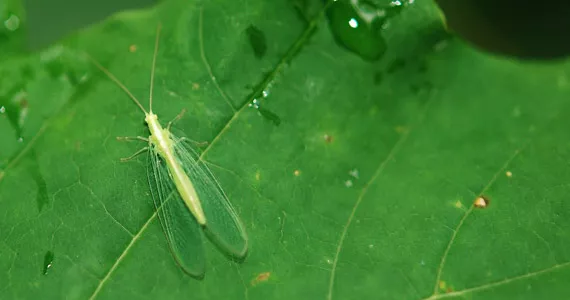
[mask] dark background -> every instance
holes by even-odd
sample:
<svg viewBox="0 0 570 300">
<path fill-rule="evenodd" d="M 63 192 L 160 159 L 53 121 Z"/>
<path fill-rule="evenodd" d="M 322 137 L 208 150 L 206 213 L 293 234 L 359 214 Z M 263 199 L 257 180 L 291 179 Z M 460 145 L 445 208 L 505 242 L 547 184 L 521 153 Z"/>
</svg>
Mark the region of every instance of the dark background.
<svg viewBox="0 0 570 300">
<path fill-rule="evenodd" d="M 28 47 L 32 50 L 42 48 L 70 33 L 83 27 L 100 21 L 116 12 L 132 9 L 138 9 L 153 5 L 159 1 L 155 0 L 98 0 L 94 1 L 80 0 L 24 0 L 24 7 L 27 15 L 28 37 Z"/>
<path fill-rule="evenodd" d="M 438 0 L 437 2 L 445 13 L 449 30 L 478 47 L 494 53 L 526 59 L 562 59 L 570 53 L 570 1 L 558 0 L 550 1 L 478 0 Z M 102 20 L 115 12 L 131 9 L 143 8 L 154 4 L 158 0 L 100 0 L 96 1 L 56 0 L 45 1 L 25 0 L 29 33 L 28 45 L 31 50 L 44 47 L 79 28 Z M 419 1 L 432 1 L 430 0 L 415 0 Z"/>
</svg>

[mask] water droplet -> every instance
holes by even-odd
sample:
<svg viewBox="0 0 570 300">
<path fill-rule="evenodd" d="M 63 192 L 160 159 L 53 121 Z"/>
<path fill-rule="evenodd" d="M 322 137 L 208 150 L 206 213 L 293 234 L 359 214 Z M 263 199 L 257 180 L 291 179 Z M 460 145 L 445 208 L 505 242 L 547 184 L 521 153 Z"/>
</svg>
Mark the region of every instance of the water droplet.
<svg viewBox="0 0 570 300">
<path fill-rule="evenodd" d="M 264 98 L 268 97 L 269 93 L 269 91 L 265 90 L 262 91 L 262 95 Z"/>
<path fill-rule="evenodd" d="M 19 137 L 17 141 L 21 143 L 24 141 L 23 137 Z"/>
<path fill-rule="evenodd" d="M 352 169 L 354 170 L 349 171 L 349 175 L 355 178 L 356 179 L 360 178 L 359 177 L 359 171 L 356 169 Z"/>
<path fill-rule="evenodd" d="M 4 27 L 10 31 L 14 31 L 18 29 L 20 25 L 20 20 L 18 16 L 11 14 L 4 22 Z"/>
<path fill-rule="evenodd" d="M 351 18 L 349 21 L 349 26 L 353 28 L 357 28 L 358 26 L 358 22 L 355 18 Z"/>
<path fill-rule="evenodd" d="M 267 48 L 266 39 L 265 35 L 261 30 L 256 27 L 252 25 L 250 25 L 246 30 L 247 35 L 255 56 L 260 59 L 266 54 Z"/>
<path fill-rule="evenodd" d="M 346 180 L 344 184 L 345 184 L 345 186 L 349 188 L 353 186 L 353 184 L 352 180 Z"/>
<path fill-rule="evenodd" d="M 506 171 L 506 176 L 510 178 L 511 177 L 513 176 L 512 172 L 510 171 Z"/>
<path fill-rule="evenodd" d="M 259 101 L 257 99 L 253 99 L 251 103 L 247 105 L 250 107 L 252 107 L 258 109 L 259 107 Z"/>
<path fill-rule="evenodd" d="M 395 0 L 397 1 L 392 1 L 390 4 L 390 6 L 394 7 L 395 6 L 401 6 L 402 4 L 402 2 L 400 1 Z"/>
<path fill-rule="evenodd" d="M 346 1 L 337 1 L 330 5 L 326 12 L 330 29 L 337 43 L 350 51 L 355 53 L 366 60 L 374 61 L 380 58 L 386 49 L 386 45 L 384 39 L 380 33 L 380 24 L 375 21 L 379 18 L 372 18 L 373 21 L 367 20 L 359 14 L 354 6 Z"/>
<path fill-rule="evenodd" d="M 273 125 L 279 126 L 281 122 L 281 120 L 279 116 L 272 112 L 260 106 L 261 103 L 258 99 L 254 99 L 248 106 L 253 108 L 257 110 L 264 118 L 275 124 Z"/>
<path fill-rule="evenodd" d="M 385 6 L 377 6 L 371 1 L 336 1 L 329 6 L 326 12 L 330 29 L 338 43 L 344 47 L 360 56 L 365 60 L 374 61 L 380 58 L 384 53 L 386 49 L 386 44 L 381 32 L 388 27 L 388 20 L 393 17 L 399 15 L 403 8 L 414 2 L 407 0 L 396 0 Z"/>
<path fill-rule="evenodd" d="M 1 114 L 5 113 L 6 109 L 4 106 L 1 106 L 0 109 L 0 113 L 3 113 Z"/>
<path fill-rule="evenodd" d="M 51 251 L 47 251 L 44 257 L 44 262 L 42 274 L 46 276 L 48 272 L 51 267 L 52 267 L 54 258 L 54 253 Z"/>
</svg>

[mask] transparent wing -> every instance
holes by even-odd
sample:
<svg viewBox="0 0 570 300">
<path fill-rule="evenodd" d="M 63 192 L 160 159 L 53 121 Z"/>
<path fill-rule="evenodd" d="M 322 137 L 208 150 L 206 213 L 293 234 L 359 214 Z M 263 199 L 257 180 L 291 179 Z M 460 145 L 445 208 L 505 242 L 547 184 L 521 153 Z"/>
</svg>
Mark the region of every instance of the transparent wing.
<svg viewBox="0 0 570 300">
<path fill-rule="evenodd" d="M 203 277 L 205 270 L 205 258 L 202 243 L 202 232 L 200 226 L 190 211 L 184 203 L 172 180 L 168 170 L 164 162 L 155 150 L 151 149 L 148 156 L 148 177 L 152 195 L 159 219 L 174 258 L 183 271 L 195 277 Z"/>
<path fill-rule="evenodd" d="M 215 178 L 209 169 L 203 162 L 199 161 L 199 156 L 192 148 L 187 141 L 184 141 L 174 136 L 171 136 L 175 143 L 174 150 L 177 157 L 180 160 L 185 171 L 189 177 L 199 197 L 206 219 L 205 229 L 208 236 L 214 243 L 235 258 L 242 258 L 246 255 L 248 246 L 248 239 L 244 227 L 231 204 Z"/>
</svg>

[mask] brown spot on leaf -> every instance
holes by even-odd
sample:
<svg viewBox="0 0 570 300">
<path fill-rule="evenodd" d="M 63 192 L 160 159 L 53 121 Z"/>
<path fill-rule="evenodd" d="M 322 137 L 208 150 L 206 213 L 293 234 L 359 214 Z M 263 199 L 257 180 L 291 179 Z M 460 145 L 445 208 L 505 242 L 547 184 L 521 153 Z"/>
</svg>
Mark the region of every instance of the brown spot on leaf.
<svg viewBox="0 0 570 300">
<path fill-rule="evenodd" d="M 137 51 L 137 46 L 134 44 L 133 44 L 129 46 L 129 52 L 133 53 Z"/>
<path fill-rule="evenodd" d="M 480 196 L 476 198 L 474 202 L 474 206 L 478 208 L 485 208 L 489 205 L 489 201 L 490 202 L 488 198 L 484 196 Z"/>
<path fill-rule="evenodd" d="M 333 137 L 331 135 L 325 134 L 324 137 L 325 142 L 327 143 L 331 143 L 333 141 Z"/>
<path fill-rule="evenodd" d="M 264 273 L 260 273 L 256 278 L 251 281 L 251 285 L 254 286 L 262 282 L 263 282 L 267 281 L 270 277 L 271 276 L 271 272 L 262 272 Z"/>
</svg>

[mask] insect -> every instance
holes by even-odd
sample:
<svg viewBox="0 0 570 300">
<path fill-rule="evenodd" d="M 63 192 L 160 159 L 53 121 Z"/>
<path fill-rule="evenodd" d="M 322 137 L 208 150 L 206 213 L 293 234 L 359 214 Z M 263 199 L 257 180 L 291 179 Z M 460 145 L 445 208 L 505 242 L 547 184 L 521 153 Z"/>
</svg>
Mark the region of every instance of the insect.
<svg viewBox="0 0 570 300">
<path fill-rule="evenodd" d="M 124 91 L 145 115 L 145 121 L 150 133 L 150 137 L 118 137 L 123 140 L 144 140 L 148 145 L 121 161 L 127 161 L 144 152 L 148 152 L 148 161 L 147 172 L 153 200 L 161 224 L 173 256 L 183 271 L 190 275 L 200 278 L 205 274 L 205 256 L 202 243 L 205 235 L 226 254 L 238 259 L 243 259 L 247 253 L 248 241 L 244 227 L 219 184 L 209 169 L 190 145 L 191 140 L 171 134 L 171 125 L 181 117 L 184 110 L 163 128 L 152 108 L 152 103 L 154 76 L 161 27 L 159 23 L 156 33 L 151 71 L 149 99 L 149 110 L 147 111 L 123 83 L 116 78 L 113 74 L 94 59 L 90 58 L 96 66 Z"/>
</svg>

